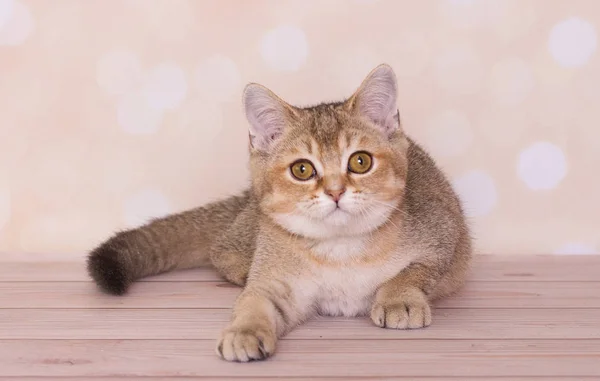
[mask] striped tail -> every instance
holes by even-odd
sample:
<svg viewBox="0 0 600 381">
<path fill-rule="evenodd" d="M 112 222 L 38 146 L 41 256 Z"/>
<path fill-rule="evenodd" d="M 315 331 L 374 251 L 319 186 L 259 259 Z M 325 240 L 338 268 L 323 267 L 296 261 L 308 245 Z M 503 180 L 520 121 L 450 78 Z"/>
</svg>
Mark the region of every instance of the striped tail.
<svg viewBox="0 0 600 381">
<path fill-rule="evenodd" d="M 228 228 L 247 204 L 249 199 L 249 191 L 243 194 L 208 204 L 202 207 L 154 220 L 139 228 L 119 232 L 91 251 L 88 256 L 87 267 L 89 274 L 101 289 L 111 294 L 120 295 L 124 294 L 132 283 L 141 278 L 174 270 L 206 266 L 210 264 L 209 249 L 216 238 Z"/>
</svg>

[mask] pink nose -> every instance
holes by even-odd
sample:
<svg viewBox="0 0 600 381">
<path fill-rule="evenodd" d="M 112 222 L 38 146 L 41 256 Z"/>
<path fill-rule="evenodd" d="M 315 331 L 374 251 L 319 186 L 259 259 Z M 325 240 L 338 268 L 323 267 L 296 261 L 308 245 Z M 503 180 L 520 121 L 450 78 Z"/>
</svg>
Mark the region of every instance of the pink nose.
<svg viewBox="0 0 600 381">
<path fill-rule="evenodd" d="M 325 190 L 325 193 L 331 197 L 336 203 L 340 200 L 341 196 L 345 193 L 346 189 L 344 188 L 340 188 L 342 189 L 329 189 Z"/>
</svg>

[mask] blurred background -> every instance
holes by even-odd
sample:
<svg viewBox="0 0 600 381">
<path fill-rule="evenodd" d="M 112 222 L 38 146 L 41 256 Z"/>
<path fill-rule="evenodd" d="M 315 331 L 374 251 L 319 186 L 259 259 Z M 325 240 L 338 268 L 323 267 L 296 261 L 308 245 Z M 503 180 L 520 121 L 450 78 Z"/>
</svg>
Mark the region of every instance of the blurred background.
<svg viewBox="0 0 600 381">
<path fill-rule="evenodd" d="M 248 81 L 264 84 L 292 104 L 303 105 L 348 97 L 376 64 L 387 62 L 395 69 L 400 85 L 399 110 L 405 131 L 431 152 L 463 199 L 480 253 L 512 254 L 596 254 L 600 249 L 600 180 L 597 175 L 600 162 L 600 59 L 598 51 L 600 1 L 590 0 L 251 0 L 247 1 L 165 0 L 0 0 L 0 252 L 0 258 L 33 261 L 77 258 L 116 230 L 138 225 L 150 218 L 187 209 L 239 191 L 247 184 L 247 133 L 241 105 L 241 91 Z"/>
</svg>

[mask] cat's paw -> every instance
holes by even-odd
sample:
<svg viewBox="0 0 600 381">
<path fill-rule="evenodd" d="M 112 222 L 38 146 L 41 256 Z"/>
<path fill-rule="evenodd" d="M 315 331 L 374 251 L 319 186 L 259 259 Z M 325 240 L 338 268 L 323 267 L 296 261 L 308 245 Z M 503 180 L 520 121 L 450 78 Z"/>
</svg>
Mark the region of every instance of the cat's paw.
<svg viewBox="0 0 600 381">
<path fill-rule="evenodd" d="M 217 348 L 217 354 L 222 358 L 228 361 L 241 362 L 245 362 L 259 360 L 263 360 L 271 356 L 275 350 L 276 338 L 274 334 L 264 329 L 253 327 L 229 327 L 223 331 L 221 338 L 218 343 Z"/>
<path fill-rule="evenodd" d="M 430 325 L 432 321 L 432 317 L 430 305 L 425 295 L 419 290 L 412 290 L 405 293 L 397 298 L 375 302 L 371 311 L 371 319 L 378 327 L 393 329 L 414 329 L 426 327 Z"/>
</svg>

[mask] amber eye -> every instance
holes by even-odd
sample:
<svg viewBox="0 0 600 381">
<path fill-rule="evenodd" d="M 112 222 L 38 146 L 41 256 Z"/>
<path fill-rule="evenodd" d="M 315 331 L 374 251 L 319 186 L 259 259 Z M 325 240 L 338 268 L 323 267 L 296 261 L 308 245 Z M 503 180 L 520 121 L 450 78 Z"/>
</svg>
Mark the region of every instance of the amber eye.
<svg viewBox="0 0 600 381">
<path fill-rule="evenodd" d="M 371 169 L 372 165 L 372 157 L 369 153 L 365 152 L 355 152 L 350 158 L 348 164 L 348 171 L 358 174 L 363 174 L 367 172 Z"/>
<path fill-rule="evenodd" d="M 308 180 L 312 178 L 317 174 L 312 163 L 306 160 L 300 160 L 291 165 L 290 169 L 292 174 L 295 178 L 299 180 L 304 181 Z"/>
</svg>

